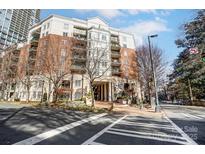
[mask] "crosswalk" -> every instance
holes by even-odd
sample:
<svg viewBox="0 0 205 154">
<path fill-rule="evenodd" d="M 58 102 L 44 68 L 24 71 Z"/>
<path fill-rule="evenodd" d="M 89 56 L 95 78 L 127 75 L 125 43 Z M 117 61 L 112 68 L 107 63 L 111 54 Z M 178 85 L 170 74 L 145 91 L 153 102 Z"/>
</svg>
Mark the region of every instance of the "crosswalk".
<svg viewBox="0 0 205 154">
<path fill-rule="evenodd" d="M 87 145 L 103 145 L 108 144 L 115 145 L 115 141 L 119 143 L 119 139 L 119 138 L 123 139 L 121 144 L 125 144 L 123 142 L 127 137 L 129 140 L 133 140 L 134 144 L 140 144 L 138 139 L 145 140 L 146 142 L 153 141 L 157 144 L 164 142 L 172 144 L 184 144 L 182 145 L 191 144 L 195 144 L 195 142 L 192 142 L 190 138 L 189 138 L 181 132 L 180 128 L 178 128 L 165 118 L 161 119 L 152 119 L 154 118 L 144 119 L 140 118 L 137 116 L 123 116 L 116 121 L 99 132 L 87 140 L 82 144 Z M 108 138 L 103 140 L 101 138 Z M 111 140 L 110 136 L 111 134 L 112 138 Z M 116 136 L 118 139 L 114 139 Z"/>
</svg>

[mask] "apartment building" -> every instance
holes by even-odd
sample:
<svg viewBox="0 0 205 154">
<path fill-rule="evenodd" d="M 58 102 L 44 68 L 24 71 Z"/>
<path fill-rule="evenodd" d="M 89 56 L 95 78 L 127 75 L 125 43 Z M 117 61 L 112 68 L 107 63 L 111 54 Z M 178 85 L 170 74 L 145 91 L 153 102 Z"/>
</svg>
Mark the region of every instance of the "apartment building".
<svg viewBox="0 0 205 154">
<path fill-rule="evenodd" d="M 35 101 L 40 101 L 43 95 L 49 93 L 54 86 L 47 80 L 50 74 L 56 77 L 60 74 L 64 75 L 62 79 L 61 84 L 55 91 L 60 93 L 62 98 L 66 98 L 71 100 L 75 100 L 80 98 L 87 94 L 90 90 L 89 75 L 88 65 L 94 66 L 93 65 L 98 56 L 101 62 L 97 64 L 96 74 L 101 76 L 95 79 L 94 83 L 95 87 L 94 88 L 95 100 L 106 101 L 112 101 L 116 99 L 116 94 L 123 90 L 128 85 L 130 91 L 132 91 L 132 95 L 137 96 L 140 100 L 140 88 L 138 78 L 138 67 L 136 61 L 135 43 L 133 35 L 111 27 L 103 20 L 98 17 L 91 18 L 86 20 L 82 20 L 74 18 L 70 18 L 56 15 L 51 15 L 43 20 L 41 22 L 30 28 L 28 36 L 28 41 L 21 50 L 21 55 L 24 55 L 18 64 L 18 69 L 19 75 L 25 78 L 29 75 L 32 82 L 30 93 L 30 100 Z M 23 101 L 26 100 L 27 96 L 26 85 L 21 82 L 17 82 L 15 86 L 15 92 L 11 97 L 11 99 L 17 98 Z M 52 91 L 50 99 L 51 101 L 54 97 Z M 27 66 L 27 69 L 21 69 Z M 29 66 L 25 65 L 26 61 Z M 45 79 L 45 74 L 47 75 Z"/>
<path fill-rule="evenodd" d="M 38 9 L 0 9 L 0 52 L 4 51 L 2 50 L 4 49 L 15 43 L 20 42 L 27 40 L 28 32 L 29 28 L 35 24 L 40 21 L 40 10 Z"/>
</svg>

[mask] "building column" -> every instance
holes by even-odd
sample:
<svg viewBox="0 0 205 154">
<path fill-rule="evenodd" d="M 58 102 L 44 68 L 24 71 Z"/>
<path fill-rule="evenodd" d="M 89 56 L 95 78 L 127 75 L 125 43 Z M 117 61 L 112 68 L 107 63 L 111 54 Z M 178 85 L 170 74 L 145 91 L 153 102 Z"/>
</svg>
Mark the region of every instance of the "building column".
<svg viewBox="0 0 205 154">
<path fill-rule="evenodd" d="M 100 98 L 101 96 L 101 101 L 103 101 L 103 85 L 100 85 L 101 91 L 101 95 Z"/>
<path fill-rule="evenodd" d="M 108 90 L 108 101 L 112 101 L 112 82 L 109 82 L 108 85 L 109 89 Z"/>
<path fill-rule="evenodd" d="M 107 83 L 105 83 L 104 86 L 104 101 L 107 101 Z"/>
<path fill-rule="evenodd" d="M 71 74 L 71 100 L 72 102 L 73 94 L 73 74 Z"/>
</svg>

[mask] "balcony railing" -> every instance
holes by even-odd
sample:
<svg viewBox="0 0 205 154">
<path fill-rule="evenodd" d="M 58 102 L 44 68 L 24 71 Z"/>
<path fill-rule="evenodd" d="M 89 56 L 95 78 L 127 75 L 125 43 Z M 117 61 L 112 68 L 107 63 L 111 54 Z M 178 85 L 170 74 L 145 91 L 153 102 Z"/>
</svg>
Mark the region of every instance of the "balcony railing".
<svg viewBox="0 0 205 154">
<path fill-rule="evenodd" d="M 121 75 L 121 74 L 120 70 L 116 69 L 113 69 L 112 71 L 112 75 Z"/>
<path fill-rule="evenodd" d="M 73 34 L 86 35 L 87 35 L 87 31 L 85 30 L 83 30 L 75 28 L 74 27 Z"/>
<path fill-rule="evenodd" d="M 111 50 L 120 50 L 120 48 L 121 48 L 119 44 L 111 44 Z"/>
<path fill-rule="evenodd" d="M 120 53 L 118 52 L 111 52 L 111 57 L 114 58 L 120 58 Z"/>
<path fill-rule="evenodd" d="M 111 37 L 111 42 L 118 43 L 119 43 L 119 39 L 116 37 Z"/>
<path fill-rule="evenodd" d="M 84 72 L 85 71 L 84 67 L 86 66 L 82 65 L 72 64 L 71 67 L 71 71 L 79 71 Z"/>
<path fill-rule="evenodd" d="M 73 61 L 85 62 L 86 61 L 86 57 L 82 56 L 75 56 L 75 54 L 72 58 Z"/>
<path fill-rule="evenodd" d="M 112 61 L 111 65 L 114 66 L 120 66 L 121 65 L 120 61 Z"/>
<path fill-rule="evenodd" d="M 88 50 L 87 49 L 85 46 L 73 46 L 71 49 L 74 51 L 84 52 Z"/>
</svg>

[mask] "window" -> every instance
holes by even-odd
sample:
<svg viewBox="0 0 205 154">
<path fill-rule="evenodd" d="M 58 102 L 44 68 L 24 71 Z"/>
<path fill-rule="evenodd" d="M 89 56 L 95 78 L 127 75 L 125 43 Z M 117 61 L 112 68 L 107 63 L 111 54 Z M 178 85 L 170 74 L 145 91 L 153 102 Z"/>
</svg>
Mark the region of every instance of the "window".
<svg viewBox="0 0 205 154">
<path fill-rule="evenodd" d="M 64 29 L 69 29 L 69 24 L 64 23 Z"/>
<path fill-rule="evenodd" d="M 123 48 L 127 48 L 127 44 L 123 44 Z"/>
<path fill-rule="evenodd" d="M 46 46 L 48 44 L 48 40 L 44 40 L 43 44 L 44 43 L 43 45 Z"/>
<path fill-rule="evenodd" d="M 80 92 L 75 92 L 75 99 L 80 99 L 82 97 L 82 93 Z"/>
<path fill-rule="evenodd" d="M 46 35 L 43 33 L 42 36 L 43 37 Z"/>
<path fill-rule="evenodd" d="M 104 41 L 108 40 L 106 38 L 106 35 L 102 35 L 102 40 Z"/>
<path fill-rule="evenodd" d="M 47 23 L 47 30 L 50 26 L 50 23 Z"/>
<path fill-rule="evenodd" d="M 38 92 L 37 97 L 37 99 L 40 99 L 42 94 L 42 92 Z"/>
<path fill-rule="evenodd" d="M 47 29 L 46 28 L 46 25 L 44 25 L 43 30 Z"/>
<path fill-rule="evenodd" d="M 81 85 L 81 80 L 75 80 L 75 87 L 80 87 Z"/>
<path fill-rule="evenodd" d="M 66 50 L 65 49 L 61 49 L 61 56 L 65 56 L 66 54 Z"/>
<path fill-rule="evenodd" d="M 61 65 L 64 65 L 66 58 L 66 50 L 65 49 L 61 49 L 61 60 L 60 58 Z"/>
<path fill-rule="evenodd" d="M 102 62 L 102 66 L 105 67 L 107 67 L 107 62 Z"/>
<path fill-rule="evenodd" d="M 62 87 L 70 88 L 70 81 L 69 80 L 66 80 L 62 81 Z"/>
<path fill-rule="evenodd" d="M 124 35 L 123 38 L 123 42 L 127 42 L 127 39 Z"/>
<path fill-rule="evenodd" d="M 68 36 L 68 33 L 67 32 L 63 32 L 63 36 Z"/>
<path fill-rule="evenodd" d="M 124 53 L 124 56 L 128 56 L 128 54 L 126 50 Z"/>
<path fill-rule="evenodd" d="M 48 30 L 46 33 L 46 37 L 48 34 Z"/>
<path fill-rule="evenodd" d="M 66 45 L 67 44 L 67 40 L 62 40 L 62 45 Z"/>
<path fill-rule="evenodd" d="M 33 97 L 35 100 L 36 96 L 36 91 L 34 91 L 33 93 Z"/>
</svg>

